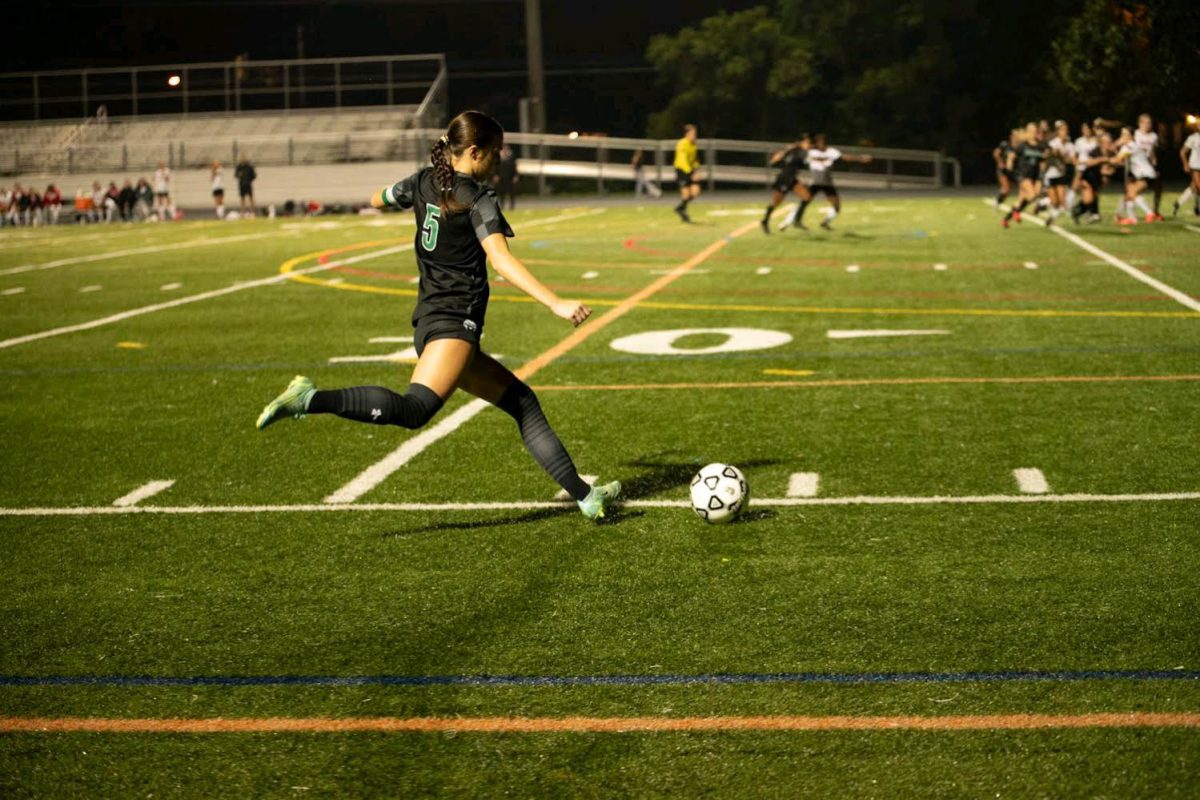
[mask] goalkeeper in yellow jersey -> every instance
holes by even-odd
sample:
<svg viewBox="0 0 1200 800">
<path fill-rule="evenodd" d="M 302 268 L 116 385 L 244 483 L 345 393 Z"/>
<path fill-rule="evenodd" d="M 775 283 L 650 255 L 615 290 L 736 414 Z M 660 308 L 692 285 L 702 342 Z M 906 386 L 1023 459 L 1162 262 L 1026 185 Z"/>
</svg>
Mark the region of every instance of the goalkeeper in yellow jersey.
<svg viewBox="0 0 1200 800">
<path fill-rule="evenodd" d="M 700 190 L 698 170 L 699 164 L 697 145 L 697 127 L 691 123 L 684 126 L 684 135 L 676 144 L 674 164 L 681 200 L 674 210 L 684 222 L 691 222 L 687 212 L 687 204 L 700 195 Z"/>
</svg>

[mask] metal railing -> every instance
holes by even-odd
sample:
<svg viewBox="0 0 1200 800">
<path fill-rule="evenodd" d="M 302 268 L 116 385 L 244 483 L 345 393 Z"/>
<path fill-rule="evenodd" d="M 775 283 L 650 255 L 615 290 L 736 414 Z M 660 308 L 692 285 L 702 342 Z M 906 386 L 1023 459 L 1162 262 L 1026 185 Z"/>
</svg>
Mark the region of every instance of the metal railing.
<svg viewBox="0 0 1200 800">
<path fill-rule="evenodd" d="M 236 112 L 247 110 L 287 110 L 332 107 L 407 104 L 417 105 L 428 99 L 430 87 L 437 87 L 444 98 L 446 81 L 445 54 L 419 54 L 364 57 L 267 60 L 236 59 L 232 61 L 133 67 L 10 73 L 0 74 L 0 120 L 87 119 L 103 106 L 115 117 L 135 117 L 146 114 Z M 430 124 L 440 124 L 442 118 L 430 118 Z"/>
<path fill-rule="evenodd" d="M 116 174 L 152 169 L 160 160 L 175 169 L 204 168 L 214 160 L 235 161 L 247 153 L 257 165 L 290 166 L 396 161 L 416 169 L 428 163 L 429 147 L 443 132 L 441 128 L 416 127 L 433 113 L 433 99 L 412 110 L 412 126 L 402 129 L 283 134 L 182 137 L 150 142 L 104 142 L 65 148 L 0 148 L 0 174 L 66 174 L 108 172 Z M 634 152 L 643 151 L 644 175 L 661 187 L 674 181 L 674 140 L 507 133 L 506 141 L 520 149 L 519 174 L 535 180 L 539 194 L 554 191 L 594 191 L 603 195 L 615 184 L 632 184 L 635 178 L 631 163 Z M 843 162 L 836 168 L 837 184 L 850 188 L 923 189 L 962 185 L 959 161 L 932 151 L 840 146 L 847 155 L 871 156 L 870 164 Z M 702 139 L 697 142 L 702 155 L 701 178 L 709 189 L 769 186 L 776 172 L 768 162 L 783 142 Z"/>
</svg>

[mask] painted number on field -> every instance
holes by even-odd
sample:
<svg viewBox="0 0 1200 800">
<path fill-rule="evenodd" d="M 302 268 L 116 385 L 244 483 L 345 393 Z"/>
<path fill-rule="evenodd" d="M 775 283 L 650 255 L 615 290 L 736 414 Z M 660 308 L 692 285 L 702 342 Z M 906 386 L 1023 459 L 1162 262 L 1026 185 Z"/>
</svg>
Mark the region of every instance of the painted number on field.
<svg viewBox="0 0 1200 800">
<path fill-rule="evenodd" d="M 792 341 L 792 336 L 781 331 L 747 328 L 699 328 L 653 331 L 622 337 L 611 342 L 611 347 L 619 351 L 645 355 L 700 355 L 748 351 L 772 348 L 787 344 Z M 679 340 L 698 335 L 705 336 L 705 345 L 696 347 L 680 346 Z M 711 343 L 712 336 L 722 336 L 725 340 L 715 344 Z"/>
</svg>

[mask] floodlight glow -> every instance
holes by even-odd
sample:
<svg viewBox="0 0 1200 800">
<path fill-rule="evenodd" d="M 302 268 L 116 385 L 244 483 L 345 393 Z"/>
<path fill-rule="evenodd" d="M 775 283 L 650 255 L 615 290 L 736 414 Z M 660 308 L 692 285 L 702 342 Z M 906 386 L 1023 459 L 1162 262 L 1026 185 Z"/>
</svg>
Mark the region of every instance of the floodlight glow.
<svg viewBox="0 0 1200 800">
<path fill-rule="evenodd" d="M 181 77 L 177 74 L 173 74 L 168 77 L 167 83 L 171 87 L 176 87 L 180 85 L 181 81 Z"/>
</svg>

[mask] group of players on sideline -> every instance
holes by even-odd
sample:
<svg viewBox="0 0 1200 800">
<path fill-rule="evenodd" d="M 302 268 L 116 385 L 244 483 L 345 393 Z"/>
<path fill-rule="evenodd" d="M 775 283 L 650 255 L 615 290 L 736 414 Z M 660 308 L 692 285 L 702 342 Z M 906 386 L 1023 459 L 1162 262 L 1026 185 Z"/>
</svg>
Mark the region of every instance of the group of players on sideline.
<svg viewBox="0 0 1200 800">
<path fill-rule="evenodd" d="M 1158 163 L 1159 138 L 1149 114 L 1141 114 L 1135 128 L 1101 118 L 1080 124 L 1077 137 L 1072 139 L 1068 122 L 1030 122 L 1023 128 L 1015 128 L 993 151 L 999 188 L 995 206 L 1002 208 L 1010 193 L 1016 192 L 1017 198 L 1000 222 L 1007 229 L 1011 220 L 1021 222 L 1021 213 L 1033 202 L 1035 214 L 1047 213 L 1046 224 L 1052 224 L 1065 212 L 1077 223 L 1093 224 L 1100 221 L 1100 191 L 1111 182 L 1124 187 L 1113 218 L 1121 226 L 1137 225 L 1139 210 L 1146 224 L 1164 220 L 1160 212 L 1163 184 Z M 1179 153 L 1184 172 L 1190 176 L 1189 185 L 1173 203 L 1172 217 L 1191 201 L 1193 214 L 1200 216 L 1200 122 L 1195 122 Z M 1141 196 L 1149 189 L 1152 194 L 1152 206 Z"/>
<path fill-rule="evenodd" d="M 814 136 L 804 133 L 798 139 L 771 155 L 770 164 L 778 170 L 771 187 L 772 195 L 760 224 L 764 233 L 770 234 L 770 216 L 790 192 L 796 194 L 798 202 L 779 226 L 780 231 L 790 227 L 805 229 L 802 216 L 816 194 L 824 194 L 830 203 L 819 226 L 832 231 L 831 224 L 841 211 L 841 201 L 832 174 L 834 164 L 839 161 L 870 163 L 871 157 L 848 155 L 829 145 L 826 134 L 820 133 Z M 695 125 L 689 124 L 684 127 L 684 135 L 676 144 L 674 166 L 681 199 L 673 210 L 685 222 L 691 222 L 687 209 L 689 203 L 701 194 L 697 142 L 698 131 Z M 807 170 L 807 181 L 800 176 Z"/>
<path fill-rule="evenodd" d="M 160 161 L 151 182 L 142 176 L 135 182 L 127 178 L 121 188 L 112 180 L 105 188 L 100 181 L 94 181 L 90 190 L 80 185 L 76 190 L 73 207 L 74 221 L 80 224 L 100 222 L 165 221 L 180 218 L 172 197 L 173 178 L 171 169 Z M 34 226 L 59 224 L 63 209 L 63 195 L 54 183 L 49 184 L 43 193 L 17 182 L 12 188 L 0 187 L 0 226 Z M 241 201 L 240 217 L 254 217 L 253 182 L 257 176 L 254 167 L 247 159 L 242 159 L 235 171 Z M 223 166 L 215 160 L 210 167 L 211 191 L 216 218 L 225 219 Z"/>
</svg>

